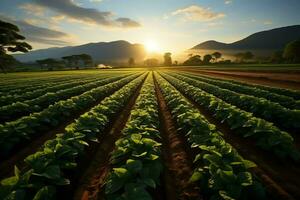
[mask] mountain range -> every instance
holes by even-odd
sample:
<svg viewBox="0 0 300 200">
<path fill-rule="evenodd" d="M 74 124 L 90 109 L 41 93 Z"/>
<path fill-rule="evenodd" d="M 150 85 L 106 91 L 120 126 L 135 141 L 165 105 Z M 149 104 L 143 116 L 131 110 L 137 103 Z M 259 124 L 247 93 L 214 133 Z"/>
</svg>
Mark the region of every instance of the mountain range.
<svg viewBox="0 0 300 200">
<path fill-rule="evenodd" d="M 120 41 L 106 42 L 90 43 L 77 46 L 58 47 L 31 51 L 24 54 L 14 54 L 14 57 L 21 62 L 33 62 L 36 60 L 41 59 L 52 58 L 59 59 L 64 56 L 80 54 L 84 53 L 91 55 L 94 61 L 105 63 L 119 63 L 126 62 L 132 56 L 137 62 L 142 61 L 146 58 L 147 54 L 145 48 L 142 44 L 132 44 L 123 40 L 118 40 Z M 223 55 L 233 56 L 235 52 L 250 50 L 257 56 L 261 55 L 262 56 L 270 55 L 277 50 L 282 50 L 287 43 L 300 38 L 300 25 L 295 25 L 255 33 L 241 40 L 231 43 L 224 43 L 212 40 L 201 43 L 190 49 L 191 50 L 201 54 L 210 53 L 214 51 L 221 51 Z"/>
<path fill-rule="evenodd" d="M 224 43 L 212 40 L 201 43 L 193 47 L 192 50 L 267 50 L 271 51 L 282 50 L 286 44 L 294 40 L 300 39 L 300 25 L 293 25 L 295 26 L 290 26 L 278 28 L 260 32 L 255 33 L 241 40 L 231 43 Z"/>
<path fill-rule="evenodd" d="M 119 41 L 107 42 L 90 43 L 82 45 L 77 46 L 57 47 L 45 49 L 36 50 L 23 54 L 14 54 L 14 57 L 18 60 L 22 62 L 33 62 L 36 60 L 50 58 L 60 59 L 61 57 L 70 55 L 83 54 L 83 53 L 88 54 L 92 56 L 93 60 L 100 62 L 107 63 L 113 62 L 115 63 L 127 61 L 131 56 L 137 61 L 142 60 L 146 57 L 146 52 L 144 46 L 140 44 L 132 44 L 126 41 L 120 40 Z"/>
</svg>

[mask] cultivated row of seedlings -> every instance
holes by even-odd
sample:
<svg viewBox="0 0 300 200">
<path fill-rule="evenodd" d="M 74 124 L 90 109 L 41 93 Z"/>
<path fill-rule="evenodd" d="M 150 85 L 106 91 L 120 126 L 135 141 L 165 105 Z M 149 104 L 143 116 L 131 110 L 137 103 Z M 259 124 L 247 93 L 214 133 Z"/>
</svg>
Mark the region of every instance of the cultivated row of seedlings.
<svg viewBox="0 0 300 200">
<path fill-rule="evenodd" d="M 230 83 L 232 83 L 245 86 L 252 87 L 263 90 L 268 91 L 272 93 L 276 93 L 277 94 L 286 96 L 294 98 L 296 100 L 300 100 L 300 92 L 296 90 L 282 88 L 278 87 L 266 86 L 267 85 L 253 84 L 254 83 L 249 84 L 245 82 L 238 81 L 234 80 L 222 79 L 221 80 Z M 220 80 L 219 78 L 210 77 L 212 76 L 208 74 L 209 78 L 216 80 Z M 206 75 L 205 77 L 207 77 Z"/>
<path fill-rule="evenodd" d="M 22 116 L 27 115 L 34 112 L 38 112 L 42 110 L 52 104 L 61 100 L 67 99 L 73 96 L 78 95 L 93 89 L 110 83 L 118 80 L 129 75 L 122 75 L 115 77 L 109 78 L 109 76 L 105 79 L 94 81 L 88 81 L 87 83 L 64 89 L 54 92 L 47 92 L 43 95 L 33 99 L 28 100 L 21 102 L 17 102 L 6 106 L 0 107 L 0 122 L 10 121 Z"/>
<path fill-rule="evenodd" d="M 294 109 L 300 109 L 300 101 L 298 101 L 293 98 L 288 96 L 282 95 L 258 88 L 252 86 L 243 85 L 222 80 L 218 79 L 218 80 L 212 78 L 206 77 L 208 76 L 194 75 L 189 73 L 185 73 L 182 75 L 211 84 L 240 93 L 263 98 L 270 100 L 270 101 L 278 103 L 287 108 Z"/>
<path fill-rule="evenodd" d="M 300 129 L 300 110 L 294 110 L 288 109 L 284 107 L 277 103 L 275 103 L 265 99 L 256 97 L 255 96 L 245 95 L 227 89 L 223 89 L 217 86 L 201 81 L 184 76 L 177 74 L 171 74 L 175 77 L 186 82 L 211 94 L 221 99 L 230 104 L 249 112 L 253 113 L 254 116 L 261 118 L 274 123 L 279 127 L 285 130 L 288 130 L 294 132 L 298 132 Z"/>
<path fill-rule="evenodd" d="M 44 144 L 40 151 L 28 156 L 25 160 L 26 166 L 22 172 L 16 166 L 14 176 L 1 181 L 0 194 L 0 199 L 33 199 L 37 200 L 42 199 L 55 199 L 59 197 L 56 194 L 58 189 L 71 184 L 68 175 L 70 171 L 74 173 L 74 168 L 75 170 L 81 157 L 88 156 L 85 153 L 90 143 L 97 142 L 105 133 L 105 129 L 128 102 L 130 98 L 145 78 L 147 74 L 143 74 L 127 84 L 119 90 L 110 96 L 105 98 L 100 104 L 96 106 L 88 112 L 81 116 L 73 123 L 66 128 L 64 134 L 58 134 L 55 139 L 49 140 Z M 118 84 L 112 82 L 111 86 L 116 90 L 120 88 Z M 119 83 L 124 82 L 124 80 L 120 80 Z M 101 93 L 103 91 L 97 91 L 97 93 Z"/>
<path fill-rule="evenodd" d="M 0 105 L 1 107 L 7 105 L 20 101 L 23 101 L 36 98 L 45 94 L 49 92 L 57 92 L 57 91 L 69 88 L 88 83 L 92 81 L 96 81 L 102 78 L 106 78 L 108 76 L 106 75 L 101 75 L 103 76 L 85 78 L 83 77 L 82 79 L 78 80 L 71 78 L 67 78 L 67 80 L 66 81 L 58 82 L 52 82 L 50 86 L 46 86 L 42 88 L 38 89 L 36 89 L 26 92 L 20 92 L 6 95 L 2 94 L 0 98 Z"/>
<path fill-rule="evenodd" d="M 112 169 L 108 176 L 105 186 L 105 199 L 118 200 L 151 200 L 155 188 L 160 185 L 160 177 L 163 168 L 161 159 L 159 126 L 158 108 L 152 75 L 151 73 L 146 80 L 142 88 L 135 105 L 131 112 L 131 116 L 126 125 L 125 129 L 122 131 L 123 135 L 121 139 L 117 140 L 115 149 L 112 153 L 111 158 Z"/>
<path fill-rule="evenodd" d="M 4 79 L 2 80 L 1 81 L 0 95 L 11 94 L 25 91 L 26 92 L 36 88 L 38 89 L 49 86 L 53 85 L 53 82 L 63 82 L 67 79 L 72 80 L 81 78 L 72 76 L 69 77 L 65 76 L 55 76 L 53 77 L 48 77 L 38 78 L 33 80 L 32 78 L 22 79 L 12 79 L 10 76 L 8 81 Z"/>
<path fill-rule="evenodd" d="M 293 137 L 286 132 L 282 131 L 275 126 L 271 123 L 259 118 L 254 117 L 253 114 L 242 110 L 230 104 L 225 102 L 218 98 L 202 90 L 183 81 L 186 78 L 180 77 L 182 80 L 176 78 L 169 75 L 165 73 L 162 73 L 162 76 L 178 89 L 181 92 L 190 98 L 198 104 L 206 108 L 213 113 L 216 118 L 222 122 L 226 122 L 229 126 L 231 130 L 235 133 L 245 138 L 249 138 L 254 140 L 257 146 L 272 153 L 280 158 L 289 158 L 299 162 L 300 156 L 300 152 L 295 148 Z"/>
<path fill-rule="evenodd" d="M 217 131 L 214 125 L 210 124 L 201 113 L 181 95 L 181 93 L 163 78 L 156 74 L 156 78 L 160 88 L 167 103 L 167 105 L 172 114 L 172 116 L 179 128 L 179 133 L 186 137 L 191 148 L 196 152 L 194 158 L 194 172 L 190 179 L 190 181 L 198 183 L 200 185 L 200 189 L 205 198 L 212 199 L 263 199 L 267 197 L 262 186 L 251 173 L 250 169 L 256 166 L 255 164 L 242 158 L 235 149 L 222 138 L 222 134 Z"/>
<path fill-rule="evenodd" d="M 20 144 L 24 144 L 29 141 L 33 138 L 40 136 L 44 132 L 52 129 L 56 127 L 62 123 L 73 115 L 79 112 L 89 108 L 94 104 L 105 97 L 111 94 L 139 76 L 141 75 L 140 73 L 124 77 L 122 79 L 118 78 L 112 78 L 116 81 L 105 85 L 97 87 L 86 92 L 82 94 L 63 101 L 59 101 L 50 106 L 42 111 L 34 113 L 28 116 L 25 116 L 15 121 L 8 122 L 0 126 L 0 157 L 6 157 L 10 156 L 14 149 Z M 111 80 L 111 78 L 105 80 L 106 81 Z"/>
</svg>

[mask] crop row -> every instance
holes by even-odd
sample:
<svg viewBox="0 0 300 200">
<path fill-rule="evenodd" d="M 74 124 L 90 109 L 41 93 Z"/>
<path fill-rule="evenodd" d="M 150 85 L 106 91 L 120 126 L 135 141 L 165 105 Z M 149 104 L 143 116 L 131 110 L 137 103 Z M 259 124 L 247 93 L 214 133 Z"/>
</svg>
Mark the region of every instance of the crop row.
<svg viewBox="0 0 300 200">
<path fill-rule="evenodd" d="M 136 102 L 135 106 L 131 112 L 131 116 L 123 132 L 123 137 L 116 142 L 116 148 L 112 154 L 111 161 L 113 168 L 108 177 L 105 190 L 106 196 L 107 199 L 132 200 L 141 200 L 139 199 L 149 200 L 153 199 L 149 193 L 149 188 L 154 189 L 160 184 L 160 176 L 162 172 L 162 162 L 160 158 L 160 149 L 161 143 L 158 142 L 160 137 L 157 99 L 156 99 L 152 74 L 150 74 L 141 90 L 140 94 Z"/>
<path fill-rule="evenodd" d="M 6 94 L 12 94 L 18 92 L 22 92 L 23 90 L 28 91 L 29 91 L 35 88 L 41 88 L 45 85 L 46 87 L 49 83 L 50 84 L 58 82 L 62 82 L 66 79 L 72 80 L 71 79 L 75 80 L 80 78 L 81 77 L 65 76 L 57 76 L 53 77 L 35 79 L 33 80 L 28 78 L 28 81 L 27 79 L 22 81 L 14 80 L 9 81 L 12 83 L 8 84 L 4 84 L 8 81 L 1 85 L 0 92 L 1 95 Z"/>
<path fill-rule="evenodd" d="M 192 105 L 170 84 L 165 80 L 156 74 L 156 77 L 161 90 L 174 119 L 176 120 L 180 133 L 186 137 L 191 147 L 196 153 L 194 160 L 195 169 L 190 179 L 190 181 L 199 183 L 202 193 L 210 199 L 261 199 L 265 196 L 261 184 L 255 180 L 250 171 L 250 168 L 255 167 L 255 164 L 242 158 L 235 149 L 222 138 L 222 134 L 217 131 L 214 125 L 210 124 L 200 112 Z"/>
<path fill-rule="evenodd" d="M 273 102 L 279 103 L 280 104 L 285 107 L 292 109 L 300 109 L 300 101 L 294 100 L 294 98 L 270 92 L 262 89 L 257 88 L 239 84 L 226 81 L 220 79 L 218 80 L 204 76 L 198 75 L 193 75 L 189 73 L 186 73 L 183 75 L 204 82 L 214 85 L 240 93 L 250 95 L 267 99 Z"/>
<path fill-rule="evenodd" d="M 55 127 L 62 123 L 73 115 L 88 108 L 95 103 L 110 94 L 122 87 L 140 75 L 141 74 L 136 74 L 124 78 L 118 81 L 102 86 L 95 88 L 84 93 L 78 96 L 76 96 L 64 101 L 59 101 L 40 112 L 31 114 L 30 116 L 26 116 L 12 122 L 9 122 L 3 125 L 0 125 L 0 156 L 6 156 L 10 155 L 12 151 L 16 146 L 42 134 L 44 132 L 50 130 Z"/>
<path fill-rule="evenodd" d="M 15 176 L 5 179 L 1 181 L 0 194 L 1 199 L 17 199 L 21 200 L 32 199 L 38 200 L 47 199 L 56 199 L 56 188 L 71 184 L 68 178 L 67 172 L 76 169 L 80 157 L 86 156 L 85 151 L 90 142 L 98 142 L 98 139 L 105 134 L 105 129 L 113 119 L 122 109 L 127 103 L 132 95 L 145 78 L 146 73 L 123 87 L 112 95 L 106 98 L 98 105 L 80 117 L 72 124 L 67 127 L 64 134 L 58 134 L 55 139 L 49 140 L 43 145 L 42 150 L 35 153 L 29 156 L 25 159 L 25 163 L 28 165 L 27 170 L 20 172 L 16 166 L 15 169 Z"/>
<path fill-rule="evenodd" d="M 223 89 L 214 85 L 197 80 L 193 79 L 183 76 L 177 74 L 175 75 L 172 74 L 173 76 L 205 91 L 212 94 L 217 97 L 223 100 L 244 110 L 253 113 L 257 117 L 261 118 L 274 123 L 277 126 L 285 130 L 290 131 L 296 132 L 300 130 L 300 110 L 291 110 L 284 107 L 277 103 L 272 102 L 262 98 L 258 98 L 253 96 L 245 95 L 234 92 L 227 89 Z"/>
<path fill-rule="evenodd" d="M 243 82 L 232 80 L 223 80 L 230 83 L 232 83 L 242 85 L 250 87 L 254 87 L 255 88 L 264 90 L 281 95 L 288 96 L 293 98 L 297 100 L 300 100 L 300 92 L 295 90 L 282 88 L 274 87 L 263 85 L 254 84 L 250 84 Z M 220 80 L 219 79 L 211 77 L 209 77 L 216 80 Z"/>
<path fill-rule="evenodd" d="M 83 93 L 94 88 L 119 80 L 119 79 L 127 76 L 129 75 L 123 75 L 119 76 L 96 81 L 92 82 L 88 82 L 85 84 L 74 87 L 69 88 L 60 90 L 56 92 L 48 92 L 45 94 L 34 99 L 23 101 L 25 102 L 17 102 L 6 106 L 0 107 L 0 122 L 2 122 L 14 120 L 22 116 L 27 115 L 33 112 L 38 112 L 52 104 L 58 101 L 66 99 L 76 95 L 82 94 Z"/>
<path fill-rule="evenodd" d="M 0 98 L 0 107 L 14 103 L 18 101 L 23 101 L 31 99 L 36 98 L 45 94 L 48 92 L 54 92 L 65 89 L 73 87 L 84 84 L 101 79 L 106 77 L 108 76 L 98 76 L 100 77 L 86 78 L 81 78 L 80 80 L 72 79 L 66 81 L 53 83 L 49 86 L 44 87 L 39 89 L 32 90 L 27 92 L 20 92 L 16 94 L 10 95 L 12 94 L 6 95 L 2 95 Z"/>
<path fill-rule="evenodd" d="M 244 137 L 245 138 L 251 138 L 256 141 L 256 145 L 265 150 L 272 152 L 276 155 L 280 157 L 289 157 L 295 160 L 300 160 L 300 155 L 299 151 L 295 147 L 293 138 L 286 132 L 280 130 L 271 123 L 259 118 L 254 117 L 253 114 L 242 110 L 230 104 L 225 102 L 218 98 L 204 91 L 181 80 L 175 78 L 167 74 L 163 73 L 162 76 L 181 92 L 206 109 L 210 111 L 216 118 L 222 122 L 226 122 L 229 126 L 235 133 Z"/>
</svg>

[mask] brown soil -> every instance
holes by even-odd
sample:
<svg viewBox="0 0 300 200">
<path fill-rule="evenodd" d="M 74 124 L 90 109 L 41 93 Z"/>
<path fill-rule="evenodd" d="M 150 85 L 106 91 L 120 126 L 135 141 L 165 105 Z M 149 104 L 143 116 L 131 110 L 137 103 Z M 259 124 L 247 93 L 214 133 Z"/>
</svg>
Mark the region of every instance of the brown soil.
<svg viewBox="0 0 300 200">
<path fill-rule="evenodd" d="M 268 86 L 285 88 L 289 89 L 300 90 L 300 75 L 299 73 L 295 74 L 275 73 L 271 73 L 241 72 L 225 72 L 209 70 L 205 70 L 187 69 L 180 68 L 176 70 L 186 71 L 203 74 L 203 75 L 207 75 L 224 79 L 231 79 L 243 82 L 250 83 L 259 84 Z"/>
<path fill-rule="evenodd" d="M 25 142 L 16 147 L 14 152 L 8 157 L 3 159 L 1 159 L 0 170 L 0 178 L 8 177 L 13 175 L 14 167 L 16 164 L 22 170 L 25 166 L 24 159 L 29 155 L 35 153 L 33 152 L 37 152 L 46 141 L 52 139 L 56 137 L 56 134 L 63 133 L 65 129 L 68 125 L 72 123 L 83 114 L 87 112 L 92 108 L 100 103 L 105 97 L 104 98 L 98 99 L 95 103 L 91 104 L 88 108 L 84 110 L 72 115 L 69 119 L 62 121 L 64 122 L 54 129 L 42 134 L 41 136 L 37 136 L 36 138 L 32 138 L 32 140 L 25 143 Z"/>
<path fill-rule="evenodd" d="M 110 161 L 110 154 L 115 147 L 115 142 L 121 137 L 123 128 L 124 128 L 129 117 L 132 109 L 140 92 L 142 86 L 144 82 L 142 82 L 136 91 L 131 97 L 129 102 L 113 121 L 113 122 L 109 128 L 107 128 L 107 133 L 100 138 L 100 142 L 97 146 L 95 152 L 92 154 L 88 154 L 84 157 L 90 157 L 91 162 L 84 162 L 90 164 L 88 165 L 80 167 L 85 171 L 80 174 L 79 181 L 73 185 L 78 186 L 73 193 L 73 199 L 76 200 L 99 199 L 104 199 L 104 185 L 105 179 L 109 172 L 111 168 Z"/>
<path fill-rule="evenodd" d="M 188 150 L 185 140 L 177 131 L 170 112 L 167 107 L 164 97 L 159 88 L 159 87 L 157 82 L 155 78 L 155 88 L 158 101 L 159 105 L 159 115 L 161 123 L 162 144 L 163 142 L 162 151 L 162 155 L 165 165 L 164 179 L 166 195 L 166 200 L 191 200 L 202 199 L 199 188 L 196 184 L 188 182 L 191 176 L 193 171 L 191 155 Z"/>
<path fill-rule="evenodd" d="M 255 142 L 248 138 L 244 138 L 236 134 L 230 129 L 228 125 L 219 121 L 206 109 L 202 106 L 199 105 L 188 97 L 183 94 L 182 95 L 186 97 L 188 101 L 194 105 L 205 117 L 210 123 L 215 125 L 218 130 L 223 134 L 223 138 L 235 148 L 244 159 L 250 160 L 255 162 L 258 166 L 252 169 L 252 171 L 260 180 L 264 185 L 268 191 L 274 198 L 283 199 L 298 199 L 300 198 L 300 190 L 299 192 L 300 184 L 300 171 L 299 164 L 294 163 L 289 160 L 280 160 L 269 152 L 262 150 L 255 146 Z"/>
</svg>

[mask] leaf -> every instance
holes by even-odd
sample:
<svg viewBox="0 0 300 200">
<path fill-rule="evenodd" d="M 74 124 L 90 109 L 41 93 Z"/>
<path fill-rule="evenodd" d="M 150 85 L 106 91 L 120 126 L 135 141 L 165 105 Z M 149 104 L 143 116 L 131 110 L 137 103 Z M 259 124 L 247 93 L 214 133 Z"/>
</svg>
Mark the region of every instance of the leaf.
<svg viewBox="0 0 300 200">
<path fill-rule="evenodd" d="M 117 176 L 121 177 L 127 174 L 128 170 L 127 172 L 127 169 L 123 168 L 113 168 L 113 170 L 116 174 Z"/>
<path fill-rule="evenodd" d="M 44 186 L 46 187 L 42 187 L 36 194 L 33 199 L 34 200 L 50 200 L 54 199 L 55 193 L 56 195 L 56 191 L 55 187 L 51 186 Z"/>
<path fill-rule="evenodd" d="M 154 180 L 150 178 L 145 179 L 143 180 L 145 184 L 153 188 L 156 188 L 156 184 Z"/>
<path fill-rule="evenodd" d="M 235 200 L 235 199 L 230 197 L 227 193 L 226 191 L 221 190 L 220 189 L 219 194 L 224 200 Z"/>
<path fill-rule="evenodd" d="M 40 174 L 33 173 L 35 174 L 33 175 L 41 176 L 45 177 L 49 179 L 56 179 L 60 178 L 60 172 L 61 174 L 60 169 L 58 165 L 50 165 L 52 166 L 48 166 L 45 170 L 44 173 Z"/>
<path fill-rule="evenodd" d="M 250 172 L 242 172 L 238 174 L 238 178 L 240 183 L 241 183 L 242 186 L 248 186 L 253 184 L 252 176 Z"/>
<path fill-rule="evenodd" d="M 254 162 L 247 160 L 243 160 L 244 166 L 245 164 L 246 169 L 256 167 L 256 164 Z"/>
<path fill-rule="evenodd" d="M 128 159 L 126 162 L 128 170 L 135 172 L 137 172 L 141 170 L 143 166 L 142 162 L 138 160 Z"/>
<path fill-rule="evenodd" d="M 17 184 L 19 180 L 20 179 L 16 176 L 12 176 L 14 177 L 10 177 L 5 179 L 1 181 L 1 185 L 6 186 L 13 186 Z"/>
<path fill-rule="evenodd" d="M 131 137 L 132 141 L 137 144 L 140 143 L 141 137 L 142 139 L 142 135 L 138 134 L 132 134 Z"/>
<path fill-rule="evenodd" d="M 189 182 L 195 182 L 201 179 L 202 177 L 202 173 L 198 171 L 194 171 L 190 179 L 189 178 Z"/>
</svg>

